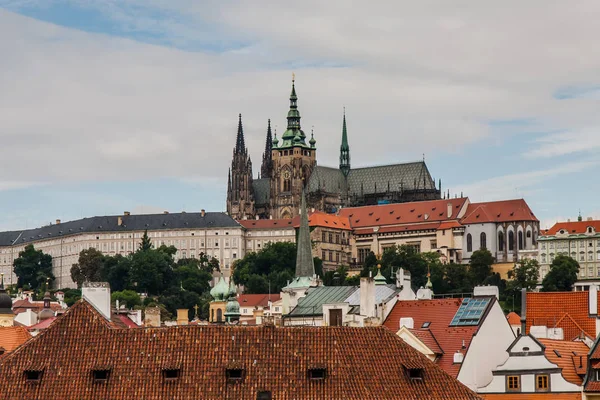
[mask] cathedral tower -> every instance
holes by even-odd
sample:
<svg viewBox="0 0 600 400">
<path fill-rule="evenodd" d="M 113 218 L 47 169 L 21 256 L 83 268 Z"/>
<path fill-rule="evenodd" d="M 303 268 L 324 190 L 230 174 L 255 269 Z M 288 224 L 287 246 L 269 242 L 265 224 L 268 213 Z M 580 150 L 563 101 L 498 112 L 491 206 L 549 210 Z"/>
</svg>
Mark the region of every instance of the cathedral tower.
<svg viewBox="0 0 600 400">
<path fill-rule="evenodd" d="M 340 150 L 340 162 L 339 167 L 346 178 L 350 171 L 350 151 L 348 143 L 346 122 L 345 111 L 344 109 L 343 122 L 342 139 Z"/>
<path fill-rule="evenodd" d="M 254 200 L 252 170 L 252 163 L 246 147 L 245 142 L 241 115 L 240 113 L 239 118 L 236 142 L 233 152 L 233 157 L 228 179 L 227 202 L 227 211 L 229 215 L 236 219 L 254 218 Z"/>
<path fill-rule="evenodd" d="M 263 154 L 261 169 L 261 178 L 271 178 L 273 166 L 272 155 L 273 142 L 272 137 L 271 126 L 271 122 L 269 118 L 268 122 L 267 135 L 266 139 L 265 150 Z"/>
<path fill-rule="evenodd" d="M 279 141 L 276 136 L 272 142 L 272 172 L 270 181 L 271 201 L 271 218 L 291 218 L 299 214 L 301 199 L 301 194 L 310 177 L 316 162 L 316 142 L 313 136 L 306 144 L 306 134 L 301 130 L 300 115 L 297 105 L 297 97 L 295 89 L 295 81 L 293 78 L 290 99 L 290 107 L 287 117 L 287 128 Z"/>
</svg>

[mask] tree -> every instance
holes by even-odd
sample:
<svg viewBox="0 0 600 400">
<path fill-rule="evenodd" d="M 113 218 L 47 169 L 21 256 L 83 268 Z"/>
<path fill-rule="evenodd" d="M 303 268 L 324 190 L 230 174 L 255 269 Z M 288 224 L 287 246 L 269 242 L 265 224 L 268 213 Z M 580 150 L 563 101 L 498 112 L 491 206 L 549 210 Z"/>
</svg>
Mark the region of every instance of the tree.
<svg viewBox="0 0 600 400">
<path fill-rule="evenodd" d="M 553 260 L 548 273 L 544 278 L 542 282 L 542 291 L 546 292 L 557 291 L 571 291 L 574 284 L 577 280 L 577 276 L 579 271 L 579 265 L 577 261 L 568 256 L 563 255 L 559 255 Z"/>
<path fill-rule="evenodd" d="M 521 289 L 531 290 L 535 289 L 538 283 L 539 277 L 539 265 L 536 259 L 522 259 L 516 264 L 514 266 L 512 270 L 508 271 L 508 278 L 511 279 L 506 285 L 506 298 L 507 302 L 506 307 L 516 312 L 521 312 Z"/>
<path fill-rule="evenodd" d="M 111 302 L 116 304 L 116 301 L 119 301 L 119 307 L 124 305 L 128 308 L 131 309 L 136 306 L 140 306 L 142 303 L 140 296 L 135 291 L 131 290 L 125 290 L 121 291 L 113 292 L 111 296 Z"/>
<path fill-rule="evenodd" d="M 162 246 L 158 249 L 145 249 L 142 247 L 129 257 L 130 263 L 130 275 L 131 283 L 137 291 L 144 291 L 152 295 L 157 295 L 175 283 L 175 275 L 173 269 L 174 264 L 173 255 L 173 247 Z"/>
<path fill-rule="evenodd" d="M 139 250 L 143 251 L 147 251 L 152 249 L 152 244 L 150 239 L 147 233 L 147 230 L 145 230 L 143 235 L 142 240 L 139 246 Z"/>
<path fill-rule="evenodd" d="M 125 257 L 119 254 L 112 257 L 105 255 L 104 262 L 104 267 L 103 269 L 104 273 L 103 280 L 109 283 L 111 290 L 120 291 L 127 289 L 131 289 L 134 287 L 131 280 L 131 261 L 130 257 Z"/>
<path fill-rule="evenodd" d="M 76 282 L 79 287 L 85 282 L 98 282 L 104 280 L 105 275 L 104 268 L 104 262 L 105 256 L 99 251 L 94 248 L 89 248 L 80 252 L 78 263 L 72 265 L 71 272 L 71 277 L 74 282 Z"/>
<path fill-rule="evenodd" d="M 469 273 L 465 264 L 451 263 L 444 265 L 444 282 L 447 289 L 447 293 L 469 293 L 473 291 L 473 287 L 471 283 L 471 279 Z"/>
<path fill-rule="evenodd" d="M 278 293 L 290 281 L 295 277 L 296 257 L 296 244 L 287 242 L 279 242 L 275 243 L 268 243 L 264 248 L 257 252 L 248 253 L 245 257 L 236 261 L 233 267 L 233 279 L 236 284 L 244 285 L 245 289 L 245 293 L 251 294 L 262 293 L 267 293 L 270 287 L 271 293 Z"/>
<path fill-rule="evenodd" d="M 23 251 L 19 252 L 19 257 L 15 259 L 13 264 L 14 268 L 14 272 L 18 278 L 17 284 L 20 288 L 27 284 L 32 290 L 36 291 L 42 288 L 48 280 L 52 282 L 55 278 L 52 272 L 52 257 L 49 255 L 44 253 L 40 250 L 35 250 L 34 246 L 30 244 L 25 247 Z"/>
<path fill-rule="evenodd" d="M 64 294 L 64 301 L 70 308 L 77 301 L 81 298 L 81 290 L 77 289 L 65 289 L 63 290 Z"/>
<path fill-rule="evenodd" d="M 488 249 L 483 248 L 474 252 L 471 257 L 469 265 L 469 273 L 473 286 L 480 285 L 484 283 L 486 279 L 492 275 L 492 266 L 494 262 L 494 258 Z"/>
</svg>

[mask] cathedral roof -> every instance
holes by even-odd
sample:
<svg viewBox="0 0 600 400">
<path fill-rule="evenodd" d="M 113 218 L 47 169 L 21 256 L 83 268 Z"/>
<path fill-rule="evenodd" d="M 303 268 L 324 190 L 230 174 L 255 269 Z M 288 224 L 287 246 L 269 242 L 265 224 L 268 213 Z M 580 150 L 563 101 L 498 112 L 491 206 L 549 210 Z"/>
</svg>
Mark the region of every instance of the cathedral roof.
<svg viewBox="0 0 600 400">
<path fill-rule="evenodd" d="M 253 180 L 252 185 L 254 193 L 255 204 L 260 205 L 269 203 L 270 193 L 270 178 L 262 178 Z"/>
</svg>

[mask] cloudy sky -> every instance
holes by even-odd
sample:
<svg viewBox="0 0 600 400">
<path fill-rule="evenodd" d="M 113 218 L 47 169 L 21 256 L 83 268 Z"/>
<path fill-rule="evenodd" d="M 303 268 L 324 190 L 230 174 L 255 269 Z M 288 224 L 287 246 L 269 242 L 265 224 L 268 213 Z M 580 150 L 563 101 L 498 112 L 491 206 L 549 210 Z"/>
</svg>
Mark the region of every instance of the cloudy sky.
<svg viewBox="0 0 600 400">
<path fill-rule="evenodd" d="M 215 0 L 0 0 L 0 230 L 17 229 L 88 216 L 134 212 L 224 210 L 227 170 L 235 140 L 238 113 L 242 113 L 247 142 L 257 174 L 269 117 L 280 132 L 284 130 L 291 76 L 295 72 L 303 129 L 314 129 L 319 164 L 337 166 L 343 107 L 346 107 L 352 163 L 359 166 L 426 159 L 433 177 L 454 193 L 464 192 L 473 202 L 524 197 L 545 226 L 564 218 L 576 218 L 578 211 L 600 219 L 600 50 L 600 3 L 596 0 L 571 2 L 527 1 L 386 1 L 352 2 L 347 0 L 261 1 Z"/>
</svg>

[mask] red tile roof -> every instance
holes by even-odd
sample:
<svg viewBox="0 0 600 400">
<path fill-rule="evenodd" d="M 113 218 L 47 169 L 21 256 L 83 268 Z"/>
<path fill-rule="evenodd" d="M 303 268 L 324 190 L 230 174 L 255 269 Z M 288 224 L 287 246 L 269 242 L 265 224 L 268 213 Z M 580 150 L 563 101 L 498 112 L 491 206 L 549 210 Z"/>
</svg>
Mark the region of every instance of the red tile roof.
<svg viewBox="0 0 600 400">
<path fill-rule="evenodd" d="M 24 327 L 18 326 L 10 326 L 8 327 L 0 327 L 0 345 L 6 352 L 10 352 L 14 350 L 31 338 L 31 336 L 28 331 Z"/>
<path fill-rule="evenodd" d="M 438 355 L 442 355 L 444 353 L 432 332 L 428 329 L 410 329 L 410 332 L 416 337 L 433 352 Z"/>
<path fill-rule="evenodd" d="M 568 381 L 576 385 L 581 386 L 583 381 L 583 376 L 585 373 L 587 365 L 587 354 L 589 350 L 588 346 L 584 343 L 580 341 L 570 341 L 546 339 L 538 339 L 545 347 L 545 354 L 547 359 L 551 362 L 558 365 L 562 370 L 563 377 Z M 560 358 L 555 352 L 555 349 L 560 354 Z"/>
<path fill-rule="evenodd" d="M 280 299 L 280 294 L 243 294 L 238 296 L 238 302 L 240 305 L 240 307 L 253 307 L 257 306 L 266 307 L 268 306 L 269 298 L 272 303 Z"/>
<path fill-rule="evenodd" d="M 454 364 L 454 353 L 461 350 L 465 355 L 473 336 L 478 330 L 478 326 L 448 327 L 462 302 L 462 299 L 440 299 L 438 300 L 427 300 L 401 301 L 397 302 L 385 321 L 383 325 L 396 333 L 399 329 L 400 318 L 409 317 L 413 318 L 415 330 L 421 328 L 424 322 L 430 322 L 429 329 L 438 343 L 444 354 L 436 361 L 440 367 L 452 376 L 456 378 L 459 372 L 461 364 Z"/>
<path fill-rule="evenodd" d="M 26 328 L 30 331 L 44 330 L 45 329 L 49 327 L 57 318 L 58 317 L 51 317 Z"/>
<path fill-rule="evenodd" d="M 596 232 L 600 232 L 600 220 L 594 220 L 592 221 L 584 221 L 562 222 L 558 222 L 549 229 L 543 232 L 544 235 L 556 235 L 563 228 L 567 233 L 572 234 L 582 234 L 587 232 L 587 227 L 592 226 Z"/>
<path fill-rule="evenodd" d="M 509 323 L 509 325 L 520 325 L 521 323 L 520 317 L 517 313 L 513 312 L 511 312 L 507 315 L 507 319 Z"/>
<path fill-rule="evenodd" d="M 309 214 L 309 226 L 313 226 L 326 227 L 334 229 L 351 230 L 350 224 L 348 218 L 332 214 L 328 214 L 320 211 L 316 211 Z M 294 227 L 300 227 L 300 216 L 293 217 L 293 223 Z"/>
<path fill-rule="evenodd" d="M 458 198 L 454 199 L 427 201 L 358 207 L 342 208 L 338 215 L 349 218 L 352 229 L 379 226 L 394 225 L 413 224 L 427 222 L 439 222 L 448 220 L 457 219 L 465 204 L 468 198 Z M 447 211 L 447 205 L 452 203 L 452 215 L 448 218 Z"/>
<path fill-rule="evenodd" d="M 24 312 L 28 309 L 31 309 L 32 311 L 37 313 L 42 310 L 44 306 L 43 301 L 32 301 L 32 302 L 27 299 L 18 300 L 13 303 L 13 310 L 14 314 L 18 314 Z M 62 306 L 57 302 L 50 302 L 50 309 L 55 312 L 59 311 L 63 311 Z"/>
<path fill-rule="evenodd" d="M 231 399 L 257 399 L 257 391 L 270 391 L 274 399 L 359 399 L 363 400 L 386 399 L 478 399 L 477 395 L 449 376 L 424 356 L 383 327 L 307 327 L 183 326 L 137 329 L 114 329 L 92 306 L 80 300 L 49 328 L 4 358 L 0 366 L 0 385 L 4 398 L 73 398 L 82 399 L 115 398 L 171 399 L 176 398 Z M 309 368 L 326 368 L 326 378 L 312 382 L 307 375 Z M 226 369 L 243 369 L 243 380 L 234 382 L 227 382 Z M 26 384 L 26 370 L 43 370 L 40 381 L 35 384 Z M 91 376 L 93 369 L 109 370 L 108 382 L 94 382 Z M 167 369 L 178 369 L 181 375 L 173 381 L 165 382 L 162 372 Z M 410 380 L 406 369 L 423 369 L 423 380 Z"/>
<path fill-rule="evenodd" d="M 589 308 L 588 301 L 589 292 L 585 291 L 578 291 L 576 292 L 528 292 L 526 299 L 526 325 L 527 333 L 529 333 L 531 326 L 546 326 L 550 328 L 555 327 L 562 328 L 564 333 L 564 340 L 571 340 L 580 336 L 582 332 L 590 338 L 596 338 L 596 330 L 595 317 L 588 317 Z M 598 297 L 600 302 L 600 291 Z"/>
<path fill-rule="evenodd" d="M 465 224 L 493 222 L 528 221 L 539 221 L 523 199 L 508 200 L 478 203 L 470 203 L 464 216 L 460 223 Z"/>
</svg>

